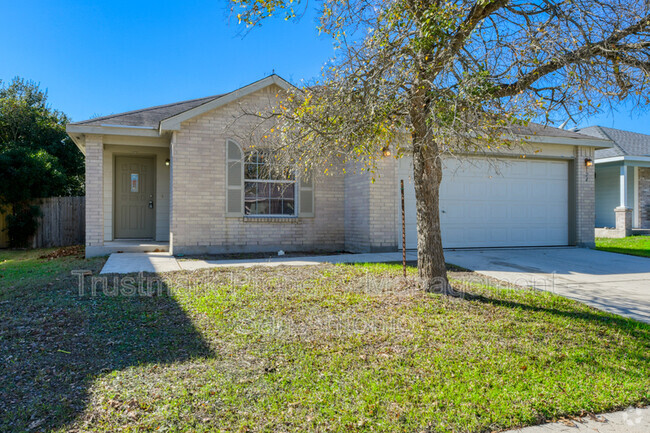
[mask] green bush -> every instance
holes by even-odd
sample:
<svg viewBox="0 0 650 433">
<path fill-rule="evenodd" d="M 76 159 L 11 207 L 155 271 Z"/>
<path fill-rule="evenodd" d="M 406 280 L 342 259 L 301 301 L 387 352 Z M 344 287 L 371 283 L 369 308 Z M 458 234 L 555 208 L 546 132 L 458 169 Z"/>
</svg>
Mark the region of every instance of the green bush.
<svg viewBox="0 0 650 433">
<path fill-rule="evenodd" d="M 38 226 L 38 218 L 41 214 L 40 207 L 36 205 L 28 205 L 14 211 L 14 212 L 6 217 L 7 226 L 7 230 L 9 234 L 10 243 L 10 247 L 15 248 L 26 248 L 30 237 L 35 233 Z"/>
</svg>

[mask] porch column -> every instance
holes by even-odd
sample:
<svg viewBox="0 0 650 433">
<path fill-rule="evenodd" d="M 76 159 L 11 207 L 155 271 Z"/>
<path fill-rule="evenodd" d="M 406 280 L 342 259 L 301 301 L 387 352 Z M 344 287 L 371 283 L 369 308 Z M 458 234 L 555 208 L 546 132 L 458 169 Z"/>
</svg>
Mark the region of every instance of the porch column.
<svg viewBox="0 0 650 433">
<path fill-rule="evenodd" d="M 627 208 L 628 206 L 627 181 L 628 171 L 628 167 L 623 164 L 620 168 L 620 206 L 618 207 Z"/>
<path fill-rule="evenodd" d="M 174 255 L 174 192 L 174 155 L 176 147 L 177 137 L 177 133 L 175 130 L 172 134 L 170 141 L 170 164 L 169 171 L 170 175 L 169 184 L 169 202 L 170 200 L 169 207 L 169 250 L 170 254 Z"/>
<path fill-rule="evenodd" d="M 103 139 L 101 135 L 86 135 L 85 140 L 85 186 L 86 192 L 85 201 L 86 213 L 85 217 L 86 223 L 86 257 L 91 257 L 99 254 L 104 242 L 104 217 L 103 194 Z"/>
<path fill-rule="evenodd" d="M 619 237 L 624 237 L 632 235 L 632 210 L 628 206 L 628 193 L 627 189 L 628 179 L 628 169 L 626 165 L 622 165 L 620 168 L 620 206 L 615 209 L 616 219 L 616 228 Z"/>
</svg>

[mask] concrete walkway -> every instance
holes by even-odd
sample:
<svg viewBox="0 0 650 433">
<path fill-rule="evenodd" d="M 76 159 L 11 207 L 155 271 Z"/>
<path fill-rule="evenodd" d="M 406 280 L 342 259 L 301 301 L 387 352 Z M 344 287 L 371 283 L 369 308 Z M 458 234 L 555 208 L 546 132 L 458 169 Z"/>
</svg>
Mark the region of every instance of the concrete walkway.
<svg viewBox="0 0 650 433">
<path fill-rule="evenodd" d="M 296 266 L 317 265 L 327 263 L 366 263 L 401 262 L 403 253 L 391 252 L 389 253 L 345 254 L 301 257 L 289 257 L 281 256 L 264 259 L 210 260 L 178 259 L 168 253 L 115 253 L 110 255 L 100 274 L 114 273 L 119 274 L 138 272 L 168 272 L 182 270 L 195 270 L 208 268 L 231 267 L 278 266 Z M 417 260 L 417 253 L 410 250 L 407 254 L 407 260 L 412 261 Z"/>
<path fill-rule="evenodd" d="M 612 433 L 646 433 L 650 431 L 650 407 L 640 409 L 634 408 L 630 408 L 626 410 L 607 414 L 599 415 L 594 419 L 590 417 L 584 419 L 580 421 L 568 421 L 565 423 L 553 423 L 513 430 L 503 433 L 564 433 L 587 432 Z"/>
<path fill-rule="evenodd" d="M 276 266 L 285 265 L 292 266 L 315 265 L 327 263 L 369 263 L 402 262 L 402 253 L 390 252 L 388 253 L 346 254 L 298 257 L 287 257 L 281 256 L 265 259 L 225 260 L 179 260 L 179 264 L 183 270 L 192 270 L 216 267 L 242 267 L 265 266 Z M 407 261 L 413 261 L 417 260 L 417 254 L 414 250 L 407 252 Z"/>
<path fill-rule="evenodd" d="M 518 286 L 529 286 L 559 294 L 583 302 L 596 308 L 650 323 L 650 258 L 632 256 L 580 248 L 530 248 L 508 249 L 458 250 L 445 251 L 445 257 L 448 262 Z M 177 259 L 167 253 L 118 253 L 110 256 L 101 273 L 164 272 L 224 267 L 284 266 L 302 266 L 329 263 L 358 263 L 401 262 L 403 256 L 399 251 L 388 253 L 348 254 L 302 257 L 291 257 L 281 256 L 263 259 L 225 260 L 209 260 Z M 412 261 L 417 259 L 416 251 L 407 251 L 407 260 Z"/>
<path fill-rule="evenodd" d="M 176 271 L 182 270 L 177 261 L 170 253 L 162 252 L 157 253 L 114 253 L 110 255 L 100 273 L 101 274 L 120 274 L 146 272 L 157 273 Z"/>
<path fill-rule="evenodd" d="M 599 309 L 650 323 L 650 258 L 626 255 L 581 248 L 527 248 L 525 249 L 493 249 L 445 251 L 445 257 L 448 262 L 506 282 L 522 286 L 530 286 L 562 295 L 582 302 Z"/>
</svg>

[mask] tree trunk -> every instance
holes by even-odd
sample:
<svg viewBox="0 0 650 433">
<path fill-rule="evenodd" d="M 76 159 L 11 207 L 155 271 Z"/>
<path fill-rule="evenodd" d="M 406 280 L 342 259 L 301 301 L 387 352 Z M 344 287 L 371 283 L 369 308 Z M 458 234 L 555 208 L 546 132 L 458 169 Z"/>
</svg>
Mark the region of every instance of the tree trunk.
<svg viewBox="0 0 650 433">
<path fill-rule="evenodd" d="M 442 244 L 439 208 L 439 189 L 442 178 L 442 167 L 438 145 L 430 133 L 423 113 L 414 114 L 412 110 L 413 132 L 412 130 L 413 146 L 414 184 L 415 188 L 418 243 L 418 272 L 420 280 L 426 291 L 440 293 L 453 294 L 448 281 Z"/>
</svg>

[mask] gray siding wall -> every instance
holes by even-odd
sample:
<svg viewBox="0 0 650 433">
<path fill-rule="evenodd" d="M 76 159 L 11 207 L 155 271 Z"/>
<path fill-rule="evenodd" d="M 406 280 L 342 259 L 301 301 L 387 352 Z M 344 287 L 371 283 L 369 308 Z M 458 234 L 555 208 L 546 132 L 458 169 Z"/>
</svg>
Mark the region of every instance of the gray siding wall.
<svg viewBox="0 0 650 433">
<path fill-rule="evenodd" d="M 601 228 L 610 227 L 615 227 L 615 216 L 614 209 L 618 206 L 620 201 L 619 196 L 619 174 L 620 170 L 618 166 L 610 167 L 602 167 L 596 166 L 596 179 L 595 183 L 596 191 L 596 219 L 595 226 Z"/>
<path fill-rule="evenodd" d="M 596 191 L 596 220 L 595 224 L 597 228 L 615 227 L 615 216 L 614 209 L 620 205 L 620 166 L 596 166 L 596 179 L 595 183 Z M 628 167 L 627 193 L 628 195 L 627 206 L 636 212 L 635 205 L 635 196 L 634 167 Z"/>
</svg>

